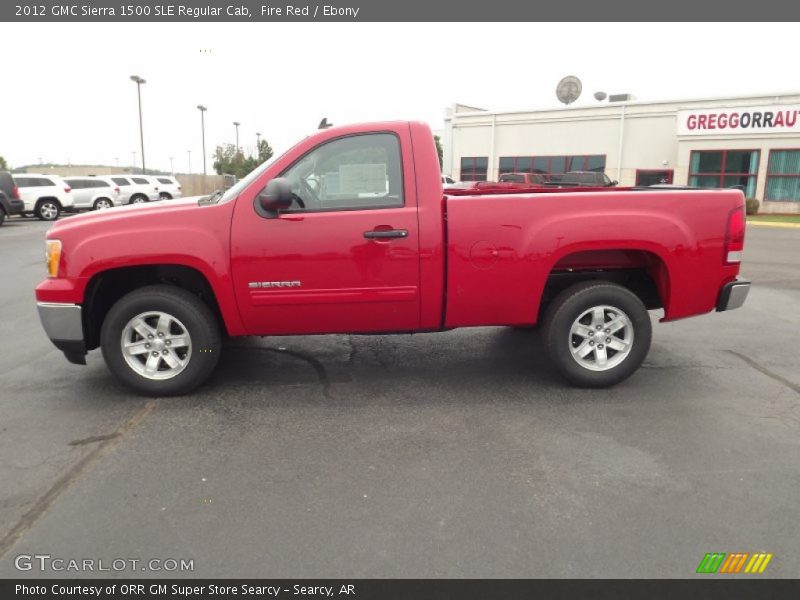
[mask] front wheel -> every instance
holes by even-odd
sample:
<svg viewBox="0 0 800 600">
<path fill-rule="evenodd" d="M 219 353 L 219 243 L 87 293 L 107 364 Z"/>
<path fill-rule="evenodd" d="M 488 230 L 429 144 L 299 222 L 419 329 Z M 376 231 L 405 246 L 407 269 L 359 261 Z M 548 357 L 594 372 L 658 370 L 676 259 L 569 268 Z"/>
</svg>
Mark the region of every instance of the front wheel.
<svg viewBox="0 0 800 600">
<path fill-rule="evenodd" d="M 119 379 L 139 393 L 151 396 L 170 396 L 188 393 L 206 380 L 218 362 L 221 346 L 221 337 L 216 316 L 206 304 L 188 291 L 168 285 L 153 285 L 131 292 L 114 304 L 103 323 L 101 331 L 101 343 L 103 356 L 109 368 Z"/>
<path fill-rule="evenodd" d="M 113 207 L 113 202 L 106 198 L 99 198 L 94 202 L 93 209 L 96 210 L 104 210 Z"/>
<path fill-rule="evenodd" d="M 649 314 L 640 299 L 626 288 L 612 283 L 592 281 L 571 286 L 559 294 L 548 307 L 543 324 L 543 333 L 547 352 L 558 370 L 570 383 L 583 387 L 607 387 L 623 381 L 635 372 L 645 359 L 651 343 L 652 329 Z"/>
<path fill-rule="evenodd" d="M 139 194 L 133 196 L 130 200 L 130 204 L 142 204 L 148 202 L 148 198 L 146 196 Z"/>
<path fill-rule="evenodd" d="M 45 221 L 54 221 L 59 217 L 61 210 L 60 204 L 54 200 L 47 199 L 39 202 L 36 207 L 35 212 L 38 219 Z"/>
</svg>

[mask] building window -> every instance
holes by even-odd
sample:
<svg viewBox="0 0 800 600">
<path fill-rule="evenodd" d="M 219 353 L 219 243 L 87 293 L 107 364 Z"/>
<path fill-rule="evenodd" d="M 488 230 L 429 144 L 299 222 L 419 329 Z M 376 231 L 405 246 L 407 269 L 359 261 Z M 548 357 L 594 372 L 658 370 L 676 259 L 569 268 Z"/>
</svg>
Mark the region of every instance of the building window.
<svg viewBox="0 0 800 600">
<path fill-rule="evenodd" d="M 533 173 L 543 175 L 549 180 L 557 181 L 564 173 L 574 171 L 584 171 L 605 172 L 606 155 L 573 155 L 571 156 L 532 156 L 500 157 L 499 162 L 499 175 L 510 173 Z"/>
<path fill-rule="evenodd" d="M 689 183 L 690 187 L 704 187 L 723 188 L 740 187 L 747 198 L 755 197 L 757 175 L 760 152 L 756 150 L 720 150 L 718 151 L 692 151 L 690 161 Z"/>
<path fill-rule="evenodd" d="M 461 157 L 460 180 L 463 181 L 487 181 L 488 157 Z"/>
<path fill-rule="evenodd" d="M 765 194 L 765 200 L 772 201 L 800 201 L 800 150 L 772 150 L 769 155 L 768 170 Z"/>
</svg>

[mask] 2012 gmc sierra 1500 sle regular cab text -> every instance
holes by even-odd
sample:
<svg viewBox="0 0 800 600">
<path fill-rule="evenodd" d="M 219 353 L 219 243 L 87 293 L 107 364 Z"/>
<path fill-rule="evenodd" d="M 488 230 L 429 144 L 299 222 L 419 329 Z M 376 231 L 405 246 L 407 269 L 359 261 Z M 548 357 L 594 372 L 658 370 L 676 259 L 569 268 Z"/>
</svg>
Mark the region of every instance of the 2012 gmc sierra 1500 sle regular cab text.
<svg viewBox="0 0 800 600">
<path fill-rule="evenodd" d="M 305 139 L 282 156 L 258 168 L 226 192 L 204 199 L 125 207 L 60 220 L 46 235 L 48 277 L 35 290 L 44 330 L 72 363 L 85 364 L 86 351 L 99 347 L 113 374 L 144 395 L 183 394 L 203 382 L 217 364 L 224 336 L 305 334 L 431 332 L 471 326 L 539 326 L 550 358 L 562 375 L 573 384 L 594 387 L 613 385 L 631 375 L 645 359 L 651 340 L 650 309 L 663 309 L 665 321 L 741 306 L 750 284 L 738 278 L 745 228 L 743 194 L 736 190 L 514 190 L 507 194 L 465 189 L 461 195 L 443 195 L 438 159 L 430 129 L 422 123 L 390 122 L 325 129 Z"/>
</svg>

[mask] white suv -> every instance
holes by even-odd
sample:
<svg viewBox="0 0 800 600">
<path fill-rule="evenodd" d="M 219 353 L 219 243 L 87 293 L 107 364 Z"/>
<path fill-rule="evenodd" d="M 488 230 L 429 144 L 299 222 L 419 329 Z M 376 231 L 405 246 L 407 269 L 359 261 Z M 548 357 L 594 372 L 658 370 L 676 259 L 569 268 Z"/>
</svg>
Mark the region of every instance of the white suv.
<svg viewBox="0 0 800 600">
<path fill-rule="evenodd" d="M 71 187 L 74 200 L 74 208 L 77 210 L 94 210 L 110 208 L 119 204 L 120 188 L 108 178 L 91 176 L 68 177 L 63 180 Z"/>
<path fill-rule="evenodd" d="M 169 176 L 159 176 L 154 177 L 159 188 L 159 193 L 160 199 L 165 200 L 180 198 L 182 197 L 182 187 L 175 177 Z"/>
<path fill-rule="evenodd" d="M 119 200 L 120 204 L 135 204 L 158 200 L 159 196 L 157 186 L 145 176 L 137 175 L 110 175 L 109 177 L 120 189 L 120 196 Z"/>
<path fill-rule="evenodd" d="M 19 194 L 24 203 L 23 214 L 32 214 L 44 221 L 53 221 L 64 211 L 71 211 L 74 206 L 74 200 L 71 188 L 63 179 L 57 176 L 27 173 L 12 176 L 19 190 Z"/>
</svg>

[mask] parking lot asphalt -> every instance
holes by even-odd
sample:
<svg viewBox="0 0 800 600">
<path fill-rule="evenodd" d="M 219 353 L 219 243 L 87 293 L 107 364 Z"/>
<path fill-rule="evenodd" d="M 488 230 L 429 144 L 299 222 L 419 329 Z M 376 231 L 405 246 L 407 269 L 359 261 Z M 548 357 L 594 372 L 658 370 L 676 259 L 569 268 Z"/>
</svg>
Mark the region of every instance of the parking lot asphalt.
<svg viewBox="0 0 800 600">
<path fill-rule="evenodd" d="M 746 306 L 739 310 L 654 326 L 654 344 L 643 368 L 629 380 L 610 390 L 581 390 L 565 386 L 544 363 L 536 333 L 505 328 L 481 328 L 408 336 L 327 336 L 231 340 L 211 381 L 189 397 L 150 400 L 131 394 L 112 378 L 97 351 L 90 353 L 87 367 L 70 365 L 43 335 L 36 312 L 32 288 L 44 277 L 43 237 L 47 224 L 13 218 L 0 228 L 0 335 L 0 577 L 105 576 L 282 577 L 692 577 L 705 552 L 769 552 L 775 555 L 763 577 L 795 577 L 800 565 L 800 230 L 749 227 L 743 274 L 755 282 Z M 102 572 L 17 571 L 13 559 L 22 554 L 44 554 L 67 559 L 192 559 L 195 570 L 181 573 L 133 570 Z"/>
</svg>

